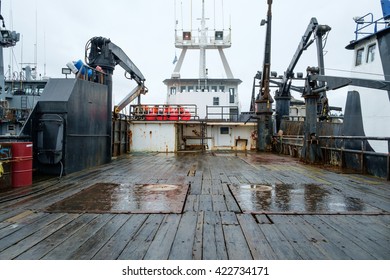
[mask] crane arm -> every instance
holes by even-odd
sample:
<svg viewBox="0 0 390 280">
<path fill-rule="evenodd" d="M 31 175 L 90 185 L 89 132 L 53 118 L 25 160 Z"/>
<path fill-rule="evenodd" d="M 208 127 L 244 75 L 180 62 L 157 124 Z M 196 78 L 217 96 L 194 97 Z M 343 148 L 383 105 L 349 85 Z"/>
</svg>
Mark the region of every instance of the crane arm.
<svg viewBox="0 0 390 280">
<path fill-rule="evenodd" d="M 138 85 L 124 98 L 115 106 L 115 113 L 119 113 L 121 111 L 141 94 L 145 94 L 147 92 L 147 88 L 142 85 Z"/>
<path fill-rule="evenodd" d="M 368 88 L 384 90 L 390 91 L 390 81 L 380 80 L 376 80 L 356 78 L 342 77 L 313 74 L 308 76 L 309 81 L 319 81 L 326 82 L 325 90 L 335 90 L 349 85 Z"/>
<path fill-rule="evenodd" d="M 130 78 L 136 81 L 137 85 L 119 104 L 118 106 L 115 106 L 115 111 L 118 113 L 132 101 L 141 94 L 145 94 L 149 90 L 144 86 L 145 78 L 141 72 L 121 48 L 110 41 L 112 40 L 102 37 L 94 37 L 87 42 L 85 56 L 88 65 L 94 68 L 98 66 L 111 75 L 116 65 L 120 65 L 130 76 Z"/>
<path fill-rule="evenodd" d="M 290 63 L 287 69 L 284 74 L 283 78 L 283 82 L 280 88 L 280 90 L 279 95 L 284 96 L 289 96 L 289 82 L 288 82 L 293 76 L 293 72 L 299 60 L 303 53 L 314 41 L 315 40 L 310 40 L 311 36 L 315 30 L 318 25 L 318 21 L 314 16 L 310 21 L 309 25 L 308 25 L 306 30 Z"/>
<path fill-rule="evenodd" d="M 124 52 L 121 48 L 114 44 L 115 43 L 109 42 L 108 47 L 111 51 L 114 56 L 115 62 L 121 66 L 124 70 L 130 74 L 131 78 L 135 80 L 139 85 L 143 83 L 146 80 L 141 72 L 131 60 Z"/>
</svg>

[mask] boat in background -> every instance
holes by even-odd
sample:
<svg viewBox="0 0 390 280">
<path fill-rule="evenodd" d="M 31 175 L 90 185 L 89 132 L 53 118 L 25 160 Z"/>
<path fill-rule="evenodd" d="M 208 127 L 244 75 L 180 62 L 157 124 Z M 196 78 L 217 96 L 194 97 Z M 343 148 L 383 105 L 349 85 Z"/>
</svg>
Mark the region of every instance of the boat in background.
<svg viewBox="0 0 390 280">
<path fill-rule="evenodd" d="M 0 136 L 15 136 L 19 134 L 30 113 L 41 95 L 48 79 L 38 79 L 36 71 L 37 67 L 36 63 L 32 64 L 23 64 L 20 72 L 11 73 L 11 66 L 8 67 L 8 78 L 4 70 L 3 49 L 14 47 L 20 39 L 20 33 L 6 29 L 4 22 L 4 19 L 1 14 L 1 0 L 0 2 L 0 16 L 3 21 L 3 25 L 0 28 Z"/>
<path fill-rule="evenodd" d="M 345 48 L 354 52 L 351 73 L 351 78 L 372 79 L 390 81 L 390 1 L 386 0 L 381 0 L 383 13 L 383 17 L 375 20 L 373 14 L 369 13 L 363 16 L 354 18 L 356 23 L 355 38 Z M 351 86 L 349 90 L 351 94 L 355 94 L 356 98 L 350 97 L 350 102 L 356 104 L 346 104 L 346 110 L 350 110 L 355 106 L 361 106 L 361 120 L 355 118 L 351 125 L 351 129 L 344 131 L 344 135 L 353 135 L 360 136 L 364 135 L 372 137 L 379 137 L 390 136 L 390 97 L 390 91 L 373 88 L 365 88 L 364 90 L 355 86 Z M 381 141 L 369 140 L 369 143 L 374 151 L 381 153 L 388 153 L 388 143 Z M 348 111 L 346 111 L 346 116 L 348 117 Z M 359 114 L 359 112 L 355 112 L 354 115 Z"/>
<path fill-rule="evenodd" d="M 15 136 L 19 134 L 30 113 L 41 96 L 48 80 L 34 78 L 32 74 L 33 68 L 27 65 L 22 72 L 12 79 L 6 79 L 4 90 L 0 92 L 0 135 L 9 136 Z"/>
</svg>

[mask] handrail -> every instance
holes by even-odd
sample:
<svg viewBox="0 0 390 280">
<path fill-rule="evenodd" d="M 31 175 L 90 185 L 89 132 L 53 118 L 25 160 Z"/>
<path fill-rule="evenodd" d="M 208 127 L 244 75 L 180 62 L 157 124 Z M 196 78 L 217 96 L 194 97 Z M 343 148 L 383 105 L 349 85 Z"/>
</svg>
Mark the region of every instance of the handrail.
<svg viewBox="0 0 390 280">
<path fill-rule="evenodd" d="M 238 106 L 219 106 L 216 105 L 212 106 L 206 106 L 206 119 L 207 119 L 216 120 L 214 119 L 222 120 L 237 121 L 239 118 L 239 113 Z M 233 111 L 230 109 L 234 109 Z"/>
<path fill-rule="evenodd" d="M 378 25 L 385 25 L 389 23 L 383 18 L 383 17 L 379 19 L 374 21 L 373 13 L 369 13 L 359 18 L 354 18 L 356 25 L 355 36 L 355 40 L 358 40 L 360 34 L 361 35 L 369 35 L 377 32 L 378 30 Z M 370 31 L 364 32 L 363 31 L 364 29 L 368 29 L 371 26 L 373 26 L 373 31 L 369 32 Z M 371 17 L 370 18 L 367 22 L 366 19 L 367 17 Z"/>
<path fill-rule="evenodd" d="M 325 162 L 328 162 L 329 157 L 332 158 L 332 152 L 339 152 L 340 164 L 341 168 L 346 166 L 345 158 L 345 154 L 355 154 L 358 158 L 358 163 L 360 166 L 360 171 L 365 174 L 366 170 L 366 156 L 383 157 L 386 161 L 387 180 L 390 180 L 390 137 L 362 136 L 318 136 L 317 139 L 320 140 L 320 147 L 323 152 Z M 284 148 L 283 146 L 303 147 L 303 136 L 297 135 L 274 135 L 274 145 L 280 154 Z M 388 148 L 387 152 L 378 152 L 367 150 L 369 140 L 378 141 L 386 141 Z M 349 148 L 347 143 L 353 141 L 355 141 L 356 148 Z M 359 141 L 361 141 L 359 149 Z"/>
<path fill-rule="evenodd" d="M 144 104 L 140 105 L 130 105 L 130 120 L 163 121 L 187 121 L 192 120 L 199 119 L 197 106 L 194 104 Z"/>
</svg>

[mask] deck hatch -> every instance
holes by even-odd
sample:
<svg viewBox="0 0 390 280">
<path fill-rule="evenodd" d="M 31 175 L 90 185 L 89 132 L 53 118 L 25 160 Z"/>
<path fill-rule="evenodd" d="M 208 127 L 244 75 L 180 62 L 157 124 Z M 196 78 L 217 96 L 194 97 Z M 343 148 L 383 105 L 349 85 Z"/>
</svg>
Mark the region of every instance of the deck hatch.
<svg viewBox="0 0 390 280">
<path fill-rule="evenodd" d="M 52 205 L 45 209 L 48 212 L 86 213 L 178 213 L 182 213 L 183 208 L 189 185 L 150 184 L 138 184 L 134 185 L 128 184 L 102 183 L 97 183 L 83 190 Z"/>
</svg>

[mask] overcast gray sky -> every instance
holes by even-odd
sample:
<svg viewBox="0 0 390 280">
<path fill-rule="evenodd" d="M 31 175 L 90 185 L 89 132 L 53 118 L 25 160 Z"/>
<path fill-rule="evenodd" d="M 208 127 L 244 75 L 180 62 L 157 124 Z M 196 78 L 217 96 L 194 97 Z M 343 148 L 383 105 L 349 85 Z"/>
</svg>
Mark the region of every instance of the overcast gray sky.
<svg viewBox="0 0 390 280">
<path fill-rule="evenodd" d="M 52 77 L 61 77 L 61 69 L 67 62 L 84 58 L 85 43 L 94 36 L 106 37 L 123 49 L 145 76 L 149 93 L 143 99 L 143 103 L 164 103 L 166 95 L 166 89 L 162 81 L 170 77 L 174 67 L 172 63 L 175 55 L 179 56 L 180 50 L 175 50 L 174 43 L 175 16 L 185 28 L 189 28 L 190 20 L 191 0 L 176 0 L 176 13 L 174 0 L 69 0 L 65 1 L 51 0 L 2 0 L 2 13 L 5 19 L 6 28 L 20 32 L 22 39 L 10 54 L 10 50 L 4 50 L 6 72 L 8 65 L 13 65 L 14 72 L 20 69 L 20 63 L 34 63 L 34 47 L 37 43 L 37 54 L 38 70 L 40 74 Z M 273 0 L 272 40 L 272 56 L 271 69 L 281 74 L 285 71 L 311 18 L 315 16 L 320 24 L 326 24 L 332 27 L 325 49 L 326 53 L 325 60 L 326 74 L 345 76 L 349 73 L 328 69 L 350 70 L 352 65 L 352 52 L 345 50 L 345 46 L 354 38 L 355 24 L 351 18 L 373 12 L 375 19 L 382 16 L 380 0 Z M 248 110 L 252 89 L 253 75 L 262 68 L 265 36 L 265 28 L 260 26 L 261 19 L 266 18 L 267 0 L 206 0 L 207 7 L 206 16 L 212 19 L 209 22 L 210 28 L 219 27 L 232 28 L 232 47 L 225 52 L 234 75 L 243 81 L 239 89 L 239 95 L 243 111 Z M 135 86 L 135 82 L 125 79 L 123 70 L 118 65 L 114 74 L 114 102 L 117 103 Z M 188 52 L 182 70 L 182 78 L 198 77 L 198 53 Z M 207 66 L 210 78 L 222 77 L 224 72 L 217 53 L 208 54 Z M 307 66 L 316 66 L 315 44 L 303 56 L 296 68 L 296 72 L 304 72 Z M 199 22 L 195 19 L 201 16 L 201 0 L 192 0 L 193 28 L 197 28 Z M 337 93 L 328 93 L 331 105 L 344 106 L 345 94 Z M 214 14 L 217 19 L 214 24 Z"/>
</svg>

